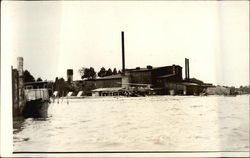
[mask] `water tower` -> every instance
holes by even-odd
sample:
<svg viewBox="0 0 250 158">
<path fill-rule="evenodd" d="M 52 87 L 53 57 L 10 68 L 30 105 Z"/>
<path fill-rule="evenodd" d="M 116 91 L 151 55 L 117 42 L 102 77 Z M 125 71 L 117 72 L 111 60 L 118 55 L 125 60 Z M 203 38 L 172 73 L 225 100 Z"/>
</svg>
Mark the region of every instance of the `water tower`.
<svg viewBox="0 0 250 158">
<path fill-rule="evenodd" d="M 73 69 L 67 69 L 67 81 L 69 81 L 71 83 L 73 80 Z"/>
</svg>

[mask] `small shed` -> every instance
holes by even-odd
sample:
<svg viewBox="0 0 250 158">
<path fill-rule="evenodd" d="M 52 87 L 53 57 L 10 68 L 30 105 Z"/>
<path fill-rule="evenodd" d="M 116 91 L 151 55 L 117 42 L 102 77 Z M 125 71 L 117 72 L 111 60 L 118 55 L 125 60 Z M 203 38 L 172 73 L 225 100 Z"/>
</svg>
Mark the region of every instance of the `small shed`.
<svg viewBox="0 0 250 158">
<path fill-rule="evenodd" d="M 181 83 L 185 86 L 184 90 L 184 94 L 187 95 L 199 95 L 204 92 L 206 91 L 207 86 L 205 85 L 195 83 L 191 82 L 185 82 Z"/>
</svg>

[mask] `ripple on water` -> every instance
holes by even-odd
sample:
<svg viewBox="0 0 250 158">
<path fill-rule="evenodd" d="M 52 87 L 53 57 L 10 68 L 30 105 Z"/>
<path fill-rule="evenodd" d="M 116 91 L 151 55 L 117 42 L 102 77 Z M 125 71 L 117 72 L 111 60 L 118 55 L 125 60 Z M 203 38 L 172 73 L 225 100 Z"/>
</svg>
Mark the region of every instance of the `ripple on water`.
<svg viewBox="0 0 250 158">
<path fill-rule="evenodd" d="M 135 146 L 140 145 L 140 149 L 147 150 L 154 149 L 158 150 L 165 149 L 182 150 L 184 145 L 187 150 L 233 150 L 237 148 L 237 150 L 245 150 L 249 148 L 249 139 L 248 138 L 249 128 L 244 127 L 249 124 L 249 114 L 245 109 L 249 108 L 248 99 L 234 98 L 237 102 L 228 97 L 215 97 L 217 96 L 205 97 L 155 96 L 156 97 L 134 98 L 108 98 L 82 99 L 75 101 L 70 101 L 69 106 L 65 103 L 55 104 L 51 107 L 48 119 L 41 120 L 37 119 L 29 119 L 23 120 L 23 123 L 15 122 L 18 128 L 14 128 L 14 151 L 41 151 L 57 149 L 60 151 L 71 150 L 78 151 L 95 150 L 99 151 L 103 149 L 110 150 L 117 150 L 121 149 L 129 151 L 135 150 Z M 200 133 L 207 130 L 206 135 L 197 135 L 194 133 Z M 222 145 L 217 141 L 217 137 L 224 141 Z M 45 148 L 49 140 L 50 149 Z M 227 143 L 231 137 L 234 143 Z M 244 125 L 238 128 L 236 125 Z M 233 108 L 240 104 L 237 109 Z M 46 135 L 49 139 L 45 139 Z M 241 144 L 236 146 L 233 144 Z"/>
</svg>

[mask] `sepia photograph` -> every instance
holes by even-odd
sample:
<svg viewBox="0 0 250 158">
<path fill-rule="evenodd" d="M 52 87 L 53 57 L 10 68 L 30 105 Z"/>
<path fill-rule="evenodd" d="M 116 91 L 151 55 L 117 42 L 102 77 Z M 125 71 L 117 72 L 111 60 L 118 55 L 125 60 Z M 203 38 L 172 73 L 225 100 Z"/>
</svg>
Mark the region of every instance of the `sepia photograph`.
<svg viewBox="0 0 250 158">
<path fill-rule="evenodd" d="M 58 156 L 83 157 L 185 157 L 249 157 L 250 147 L 250 137 L 249 96 L 250 92 L 249 77 L 249 1 L 1 1 L 1 157 L 54 157 Z"/>
</svg>

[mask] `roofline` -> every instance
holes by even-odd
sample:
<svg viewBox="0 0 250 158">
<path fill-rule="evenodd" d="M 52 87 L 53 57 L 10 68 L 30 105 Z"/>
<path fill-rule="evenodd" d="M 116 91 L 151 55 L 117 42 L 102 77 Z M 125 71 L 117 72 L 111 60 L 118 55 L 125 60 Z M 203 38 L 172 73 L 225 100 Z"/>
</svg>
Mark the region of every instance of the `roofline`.
<svg viewBox="0 0 250 158">
<path fill-rule="evenodd" d="M 39 83 L 45 83 L 54 82 L 52 81 L 37 81 L 33 82 L 24 82 L 24 84 L 28 84 Z"/>
<path fill-rule="evenodd" d="M 129 69 L 125 69 L 125 71 L 134 71 L 132 70 L 139 71 L 149 71 L 162 68 L 171 67 L 173 66 L 183 68 L 179 65 L 172 64 L 174 65 L 165 66 L 155 67 L 151 67 L 153 68 L 149 69 L 146 67 L 142 67 L 139 69 L 133 68 Z"/>
<path fill-rule="evenodd" d="M 94 80 L 103 80 L 116 79 L 121 79 L 123 77 L 121 76 L 117 77 L 109 78 L 97 78 Z"/>
</svg>

